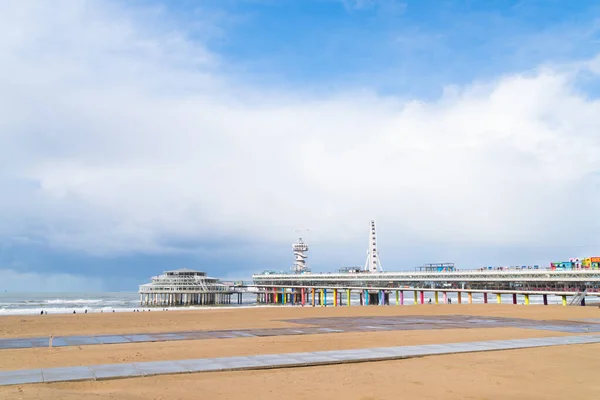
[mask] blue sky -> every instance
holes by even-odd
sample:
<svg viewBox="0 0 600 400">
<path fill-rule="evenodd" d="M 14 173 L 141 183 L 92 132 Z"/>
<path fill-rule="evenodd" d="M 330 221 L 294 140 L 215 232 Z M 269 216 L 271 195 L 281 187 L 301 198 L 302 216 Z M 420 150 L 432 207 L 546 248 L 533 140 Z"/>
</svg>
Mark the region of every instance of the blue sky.
<svg viewBox="0 0 600 400">
<path fill-rule="evenodd" d="M 453 261 L 465 269 L 485 265 L 541 263 L 572 257 L 599 255 L 595 224 L 600 210 L 594 199 L 599 194 L 600 142 L 599 134 L 600 8 L 594 1 L 557 1 L 234 0 L 180 1 L 136 0 L 131 2 L 30 0 L 0 4 L 0 59 L 5 71 L 0 81 L 0 163 L 0 184 L 5 194 L 0 201 L 0 269 L 6 277 L 0 290 L 136 290 L 137 284 L 166 269 L 183 267 L 203 269 L 213 276 L 243 278 L 263 269 L 287 270 L 292 261 L 291 244 L 305 227 L 311 267 L 321 272 L 364 263 L 369 219 L 376 219 L 380 230 L 381 256 L 387 270 L 407 269 L 428 262 Z"/>
<path fill-rule="evenodd" d="M 313 1 L 183 1 L 176 8 L 165 4 L 174 19 L 180 18 L 191 27 L 191 37 L 201 37 L 232 69 L 231 73 L 266 84 L 298 86 L 307 83 L 314 89 L 330 90 L 351 85 L 365 86 L 380 92 L 423 97 L 437 97 L 444 85 L 469 83 L 476 79 L 490 79 L 502 74 L 529 69 L 541 63 L 591 57 L 597 53 L 600 38 L 597 25 L 600 8 L 595 1 L 432 1 L 376 1 L 317 0 Z M 200 14 L 215 18 L 214 29 L 202 28 L 195 32 L 193 26 Z"/>
</svg>

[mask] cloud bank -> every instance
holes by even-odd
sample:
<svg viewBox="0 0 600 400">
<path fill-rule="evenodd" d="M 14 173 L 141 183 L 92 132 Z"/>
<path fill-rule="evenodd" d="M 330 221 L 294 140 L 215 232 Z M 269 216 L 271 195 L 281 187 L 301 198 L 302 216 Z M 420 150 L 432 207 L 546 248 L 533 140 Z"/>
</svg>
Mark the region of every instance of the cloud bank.
<svg viewBox="0 0 600 400">
<path fill-rule="evenodd" d="M 183 29 L 161 23 L 161 9 L 131 9 L 107 1 L 25 1 L 0 3 L 0 114 L 0 184 L 5 189 L 0 201 L 0 242 L 6 245 L 30 242 L 64 250 L 104 256 L 134 253 L 194 252 L 194 244 L 214 240 L 236 240 L 288 246 L 296 228 L 310 228 L 313 239 L 325 245 L 359 244 L 365 241 L 368 221 L 375 218 L 389 245 L 416 246 L 431 244 L 482 246 L 567 246 L 592 252 L 598 242 L 595 224 L 599 217 L 600 102 L 580 89 L 582 76 L 595 80 L 600 70 L 598 60 L 541 68 L 461 87 L 448 87 L 441 98 L 428 102 L 374 93 L 369 88 L 350 85 L 348 90 L 324 93 L 312 88 L 265 88 L 230 78 L 222 60 L 200 43 L 189 40 Z"/>
</svg>

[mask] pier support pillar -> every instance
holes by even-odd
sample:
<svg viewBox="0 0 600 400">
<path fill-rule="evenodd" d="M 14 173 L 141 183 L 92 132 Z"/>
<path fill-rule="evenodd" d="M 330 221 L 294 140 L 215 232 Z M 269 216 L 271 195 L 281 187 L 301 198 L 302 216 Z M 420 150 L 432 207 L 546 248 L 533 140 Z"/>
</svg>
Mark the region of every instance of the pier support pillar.
<svg viewBox="0 0 600 400">
<path fill-rule="evenodd" d="M 338 298 L 338 294 L 337 289 L 333 289 L 333 306 L 336 307 L 337 307 Z"/>
<path fill-rule="evenodd" d="M 364 292 L 362 291 L 360 291 L 359 294 L 360 305 L 363 306 L 364 304 Z"/>
<path fill-rule="evenodd" d="M 549 295 L 545 294 L 543 296 L 543 303 L 544 305 L 548 305 L 548 296 Z"/>
<path fill-rule="evenodd" d="M 400 305 L 404 305 L 404 292 L 402 291 L 400 291 Z"/>
<path fill-rule="evenodd" d="M 483 293 L 484 304 L 487 304 L 488 302 L 488 295 L 487 293 Z"/>
<path fill-rule="evenodd" d="M 562 297 L 562 304 L 563 306 L 567 306 L 567 297 L 568 296 L 564 295 Z"/>
<path fill-rule="evenodd" d="M 312 291 L 312 306 L 315 307 L 316 305 L 315 299 L 316 297 L 316 289 L 313 288 Z"/>
<path fill-rule="evenodd" d="M 502 303 L 501 294 L 497 294 L 497 304 L 501 304 Z"/>
<path fill-rule="evenodd" d="M 366 290 L 364 291 L 365 297 L 365 305 L 369 306 L 369 295 L 368 290 Z"/>
<path fill-rule="evenodd" d="M 321 305 L 322 307 L 326 307 L 326 302 L 327 302 L 326 298 L 327 294 L 327 290 L 325 289 L 321 289 Z"/>
<path fill-rule="evenodd" d="M 529 294 L 526 294 L 524 295 L 525 299 L 525 305 L 529 305 L 530 301 L 529 300 Z"/>
<path fill-rule="evenodd" d="M 437 291 L 436 292 L 435 290 L 434 295 L 435 304 L 439 304 L 439 295 Z"/>
<path fill-rule="evenodd" d="M 305 304 L 306 299 L 305 292 L 305 288 L 301 288 L 301 305 L 304 306 Z"/>
<path fill-rule="evenodd" d="M 473 303 L 472 294 L 471 292 L 466 293 L 468 294 L 468 304 L 472 304 Z"/>
<path fill-rule="evenodd" d="M 385 294 L 383 290 L 380 290 L 379 293 L 379 305 L 385 305 Z"/>
<path fill-rule="evenodd" d="M 399 305 L 400 301 L 399 300 L 399 291 L 396 291 L 396 305 Z"/>
<path fill-rule="evenodd" d="M 420 291 L 420 304 L 424 304 L 424 291 Z"/>
<path fill-rule="evenodd" d="M 443 292 L 443 300 L 444 304 L 447 304 L 448 302 L 448 297 L 447 292 Z"/>
<path fill-rule="evenodd" d="M 418 304 L 418 292 L 416 291 L 414 291 L 414 303 L 415 305 Z"/>
<path fill-rule="evenodd" d="M 351 290 L 349 289 L 347 289 L 347 306 L 351 306 Z"/>
<path fill-rule="evenodd" d="M 462 304 L 462 292 L 457 292 L 457 300 L 458 304 Z"/>
<path fill-rule="evenodd" d="M 515 304 L 516 306 L 517 302 L 517 295 L 518 294 L 514 293 L 512 295 L 513 304 Z"/>
</svg>

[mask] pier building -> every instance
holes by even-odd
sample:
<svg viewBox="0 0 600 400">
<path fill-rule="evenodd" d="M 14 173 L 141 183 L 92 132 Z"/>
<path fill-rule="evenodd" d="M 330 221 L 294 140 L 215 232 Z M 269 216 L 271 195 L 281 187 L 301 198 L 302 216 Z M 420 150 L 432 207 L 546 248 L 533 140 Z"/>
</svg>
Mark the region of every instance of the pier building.
<svg viewBox="0 0 600 400">
<path fill-rule="evenodd" d="M 203 305 L 231 304 L 231 297 L 235 292 L 238 297 L 237 301 L 241 304 L 241 293 L 237 293 L 231 285 L 223 284 L 216 278 L 209 277 L 203 272 L 184 268 L 176 270 L 166 271 L 162 274 L 151 278 L 151 282 L 139 286 L 140 302 L 142 306 L 180 306 Z"/>
<path fill-rule="evenodd" d="M 253 275 L 252 285 L 258 290 L 257 301 L 263 303 L 327 305 L 328 295 L 334 306 L 343 304 L 350 305 L 350 297 L 354 293 L 359 295 L 361 305 L 390 304 L 390 294 L 395 294 L 396 304 L 404 304 L 404 295 L 410 293 L 413 297 L 413 304 L 424 304 L 424 292 L 434 292 L 435 304 L 440 302 L 439 296 L 440 292 L 444 303 L 448 302 L 448 293 L 455 293 L 458 299 L 458 303 L 462 303 L 464 294 L 467 302 L 472 303 L 473 293 L 483 293 L 484 304 L 488 302 L 488 294 L 495 295 L 497 304 L 502 302 L 502 295 L 512 295 L 512 304 L 517 304 L 518 298 L 522 299 L 524 304 L 529 304 L 531 296 L 542 296 L 544 304 L 548 304 L 548 296 L 561 296 L 563 305 L 585 305 L 585 296 L 600 296 L 600 269 L 594 268 L 600 263 L 600 258 L 585 259 L 581 269 L 575 261 L 570 264 L 571 268 L 540 268 L 539 266 L 522 268 L 483 268 L 476 270 L 458 270 L 453 263 L 427 264 L 413 271 L 401 272 L 384 272 L 379 259 L 379 252 L 376 245 L 375 223 L 371 220 L 367 263 L 362 271 L 357 267 L 342 269 L 337 273 L 283 272 L 268 271 Z"/>
</svg>

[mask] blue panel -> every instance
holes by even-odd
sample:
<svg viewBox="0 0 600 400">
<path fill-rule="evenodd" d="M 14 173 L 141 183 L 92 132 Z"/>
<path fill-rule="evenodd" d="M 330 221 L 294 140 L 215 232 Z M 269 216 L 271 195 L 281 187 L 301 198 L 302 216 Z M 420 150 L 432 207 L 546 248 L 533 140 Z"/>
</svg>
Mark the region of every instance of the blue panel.
<svg viewBox="0 0 600 400">
<path fill-rule="evenodd" d="M 54 338 L 52 344 L 53 347 L 62 347 L 69 346 L 63 338 Z"/>
<path fill-rule="evenodd" d="M 30 383 L 39 383 L 43 382 L 43 377 L 41 369 L 36 369 L 32 370 L 28 370 L 8 371 L 0 372 L 0 386 L 19 384 Z"/>
<path fill-rule="evenodd" d="M 253 357 L 229 357 L 225 358 L 220 358 L 218 362 L 226 367 L 224 368 L 233 369 L 243 369 L 259 367 L 264 367 L 268 366 L 268 365 Z"/>
<path fill-rule="evenodd" d="M 95 338 L 91 337 L 64 337 L 63 339 L 69 346 L 86 345 L 93 345 L 100 344 Z"/>
<path fill-rule="evenodd" d="M 98 336 L 94 338 L 100 343 L 104 344 L 108 344 L 129 343 L 132 343 L 123 336 Z"/>
<path fill-rule="evenodd" d="M 181 360 L 175 361 L 175 363 L 182 366 L 189 371 L 192 372 L 215 371 L 228 369 L 214 359 L 196 359 L 194 360 Z"/>
<path fill-rule="evenodd" d="M 8 349 L 27 348 L 31 348 L 32 344 L 30 340 L 14 339 L 7 339 L 9 340 L 4 340 L 0 342 L 0 349 Z"/>
<path fill-rule="evenodd" d="M 43 374 L 44 382 L 76 381 L 87 380 L 93 380 L 96 378 L 89 367 L 85 367 L 69 367 L 53 368 L 43 369 Z"/>
<path fill-rule="evenodd" d="M 132 342 L 150 342 L 155 341 L 154 337 L 153 337 L 149 335 L 142 334 L 138 334 L 140 335 L 124 335 L 123 337 L 127 339 Z"/>
<path fill-rule="evenodd" d="M 31 344 L 32 347 L 48 347 L 49 345 L 49 338 L 33 338 L 29 340 Z M 54 343 L 54 338 L 53 341 Z"/>
<path fill-rule="evenodd" d="M 148 335 L 155 338 L 155 340 L 163 341 L 180 340 L 184 340 L 185 338 L 186 337 L 177 334 L 167 333 L 163 334 L 154 334 Z"/>
<path fill-rule="evenodd" d="M 297 360 L 293 359 L 288 356 L 284 354 L 271 354 L 267 355 L 262 355 L 252 356 L 252 358 L 260 362 L 265 365 L 273 366 L 282 365 L 280 366 L 293 365 L 297 365 L 301 363 Z"/>
<path fill-rule="evenodd" d="M 130 377 L 141 376 L 145 375 L 140 371 L 136 369 L 134 364 L 113 364 L 109 365 L 105 365 L 91 366 L 89 367 L 96 377 L 96 379 L 104 379 L 120 377 Z"/>
<path fill-rule="evenodd" d="M 153 362 L 135 363 L 134 365 L 137 370 L 145 376 L 149 376 L 163 374 L 187 373 L 190 371 L 181 365 L 177 364 L 173 361 L 162 361 L 160 362 Z"/>
</svg>

